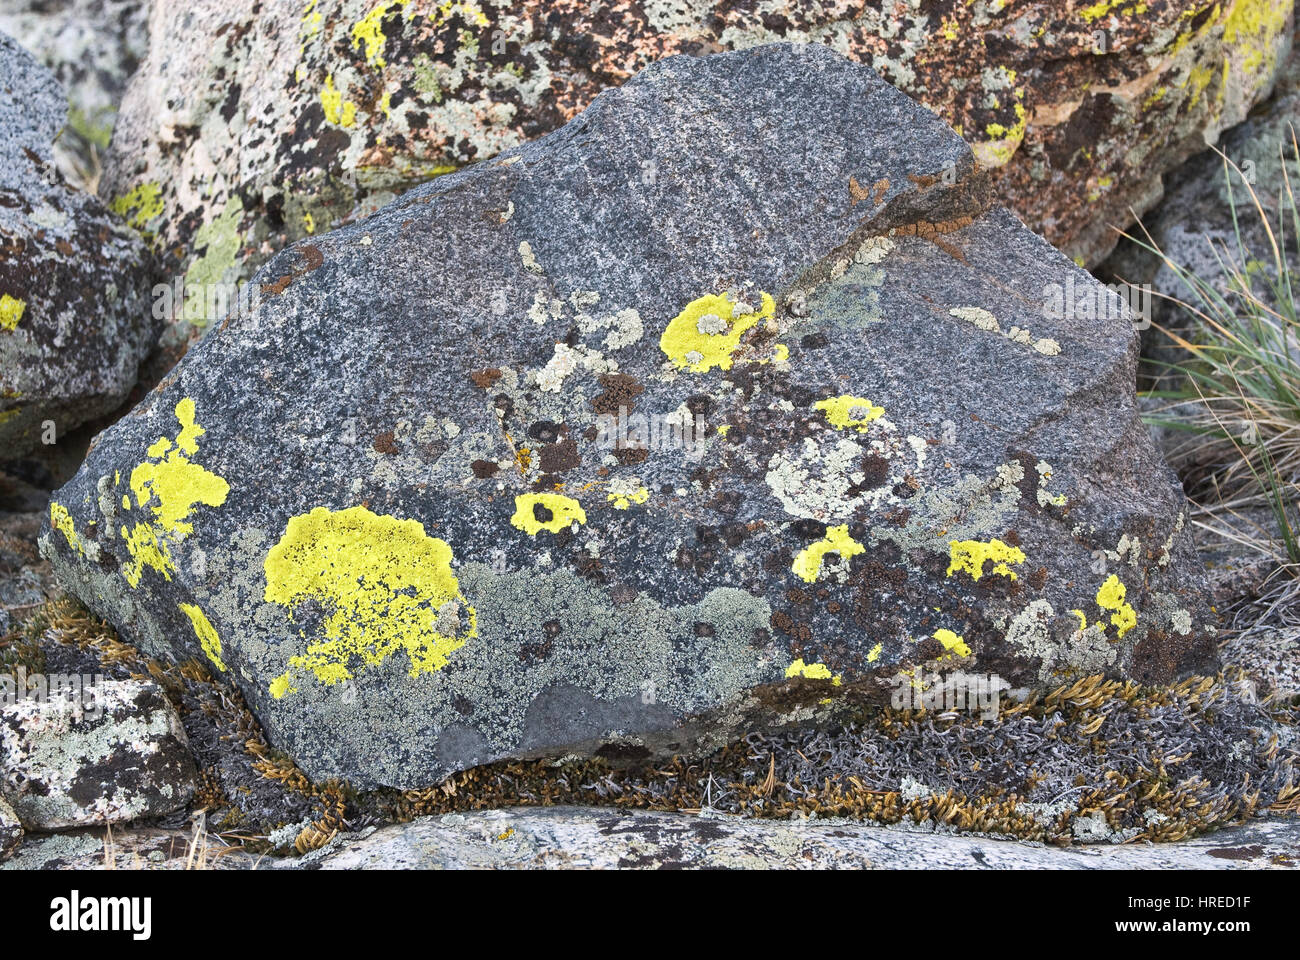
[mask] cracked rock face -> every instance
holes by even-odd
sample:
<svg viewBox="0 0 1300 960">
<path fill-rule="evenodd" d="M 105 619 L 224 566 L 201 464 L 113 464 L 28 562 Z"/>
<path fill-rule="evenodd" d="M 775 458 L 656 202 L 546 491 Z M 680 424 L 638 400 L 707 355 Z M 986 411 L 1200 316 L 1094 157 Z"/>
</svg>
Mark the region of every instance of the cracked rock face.
<svg viewBox="0 0 1300 960">
<path fill-rule="evenodd" d="M 976 2 L 935 7 L 856 0 L 812 3 L 801 0 L 617 0 L 595 6 L 571 0 L 302 0 L 272 4 L 250 0 L 160 0 L 152 10 L 153 49 L 128 89 L 100 193 L 169 252 L 168 273 L 195 287 L 246 280 L 274 249 L 373 211 L 411 186 L 555 130 L 578 115 L 599 94 L 664 56 L 737 50 L 778 41 L 815 42 L 872 67 L 960 131 L 1000 181 L 1001 194 L 1022 219 L 1069 255 L 1095 264 L 1115 245 L 1115 230 L 1159 199 L 1161 175 L 1236 123 L 1266 94 L 1291 35 L 1291 0 L 1180 1 L 1156 3 Z M 217 316 L 203 296 L 180 312 L 199 326 Z"/>
<path fill-rule="evenodd" d="M 49 831 L 79 826 L 124 822 L 167 814 L 184 806 L 194 793 L 197 775 L 180 719 L 157 685 L 132 681 L 102 681 L 83 692 L 63 691 L 43 699 L 25 698 L 0 710 L 0 787 L 25 827 L 33 831 Z"/>
<path fill-rule="evenodd" d="M 1214 644 L 1191 558 L 1180 487 L 1150 443 L 1133 405 L 1137 334 L 1118 301 L 1004 210 L 990 206 L 969 147 L 940 121 L 868 70 L 817 46 L 774 45 L 743 53 L 662 60 L 546 138 L 417 189 L 369 219 L 281 252 L 260 271 L 261 302 L 215 329 L 138 408 L 103 434 L 77 477 L 56 494 L 40 544 L 66 586 L 146 651 L 201 657 L 242 690 L 272 739 L 314 777 L 411 787 L 496 757 L 593 753 L 620 758 L 706 749 L 746 726 L 808 721 L 854 696 L 890 697 L 936 666 L 1036 687 L 1094 671 L 1160 682 L 1214 665 Z M 1099 312 L 1063 319 L 1051 295 L 1093 291 Z"/>
<path fill-rule="evenodd" d="M 50 145 L 64 125 L 68 105 L 55 78 L 11 39 L 0 33 L 0 459 L 16 459 L 43 442 L 52 444 L 82 423 L 118 408 L 136 382 L 137 368 L 156 340 L 161 326 L 150 314 L 148 250 L 137 234 L 119 221 L 95 197 L 71 187 L 55 169 Z"/>
</svg>

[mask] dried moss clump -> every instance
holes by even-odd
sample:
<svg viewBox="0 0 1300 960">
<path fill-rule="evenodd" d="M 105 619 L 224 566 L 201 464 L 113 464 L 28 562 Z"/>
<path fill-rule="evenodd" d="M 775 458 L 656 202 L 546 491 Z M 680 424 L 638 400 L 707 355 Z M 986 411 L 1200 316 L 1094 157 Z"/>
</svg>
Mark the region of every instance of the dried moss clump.
<svg viewBox="0 0 1300 960">
<path fill-rule="evenodd" d="M 1279 730 L 1294 742 L 1293 732 L 1279 726 L 1247 693 L 1238 676 L 1190 679 L 1174 687 L 1146 687 L 1093 676 L 1020 704 L 1007 704 L 988 722 L 966 714 L 871 708 L 842 728 L 821 732 L 796 731 L 780 736 L 751 735 L 704 762 L 675 761 L 650 768 L 619 771 L 599 762 L 572 765 L 502 764 L 466 771 L 431 790 L 404 793 L 385 810 L 393 818 L 515 805 L 592 804 L 688 812 L 706 807 L 747 816 L 785 819 L 792 815 L 860 818 L 881 823 L 910 822 L 939 829 L 984 832 L 1062 844 L 1078 841 L 1178 840 L 1245 819 L 1268 808 L 1294 812 L 1300 796 L 1293 774 L 1294 750 L 1281 748 Z"/>
</svg>

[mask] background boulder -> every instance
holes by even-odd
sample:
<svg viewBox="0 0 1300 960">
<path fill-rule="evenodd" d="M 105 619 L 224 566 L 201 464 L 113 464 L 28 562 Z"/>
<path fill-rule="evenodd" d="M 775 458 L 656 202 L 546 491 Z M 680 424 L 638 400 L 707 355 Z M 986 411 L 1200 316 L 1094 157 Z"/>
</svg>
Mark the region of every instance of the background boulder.
<svg viewBox="0 0 1300 960">
<path fill-rule="evenodd" d="M 52 444 L 82 423 L 118 408 L 135 384 L 139 365 L 156 342 L 162 324 L 152 316 L 150 297 L 151 258 L 141 238 L 103 207 L 99 200 L 70 186 L 55 169 L 50 145 L 65 123 L 67 103 L 55 78 L 12 39 L 0 33 L 0 460 L 16 459 L 41 443 Z"/>
</svg>

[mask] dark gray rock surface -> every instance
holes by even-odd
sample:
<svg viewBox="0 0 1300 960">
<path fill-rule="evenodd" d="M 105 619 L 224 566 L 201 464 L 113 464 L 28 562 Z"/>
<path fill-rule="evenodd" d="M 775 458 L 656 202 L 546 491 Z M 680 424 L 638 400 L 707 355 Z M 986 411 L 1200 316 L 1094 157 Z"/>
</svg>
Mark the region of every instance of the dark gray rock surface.
<svg viewBox="0 0 1300 960">
<path fill-rule="evenodd" d="M 68 588 L 147 652 L 202 656 L 243 692 L 269 734 L 311 776 L 399 786 L 433 783 L 450 771 L 509 755 L 690 753 L 722 742 L 743 726 L 811 721 L 845 692 L 887 698 L 916 666 L 937 663 L 1036 687 L 1099 671 L 1159 682 L 1214 666 L 1213 629 L 1191 566 L 1182 493 L 1136 417 L 1133 388 L 1137 341 L 1129 317 L 1063 320 L 1043 305 L 1050 285 L 1093 281 L 987 198 L 966 144 L 878 76 L 820 47 L 777 45 L 738 54 L 662 60 L 545 139 L 416 189 L 372 218 L 281 252 L 261 270 L 262 303 L 225 321 L 134 411 L 103 434 L 77 478 L 57 493 L 41 547 Z M 622 408 L 646 419 L 607 443 L 599 419 Z M 700 443 L 674 444 L 668 423 L 704 421 Z"/>
<path fill-rule="evenodd" d="M 0 460 L 16 459 L 41 443 L 54 443 L 82 423 L 117 408 L 135 383 L 139 363 L 152 347 L 162 326 L 151 315 L 148 257 L 143 241 L 93 197 L 70 186 L 54 168 L 51 143 L 64 125 L 67 107 L 62 91 L 49 71 L 7 36 L 0 34 Z"/>
<path fill-rule="evenodd" d="M 81 691 L 66 691 L 43 698 L 25 698 L 0 709 L 0 788 L 27 830 L 44 831 L 96 824 L 125 822 L 167 814 L 184 806 L 194 793 L 197 775 L 179 716 L 156 684 L 133 681 L 103 681 Z"/>
</svg>

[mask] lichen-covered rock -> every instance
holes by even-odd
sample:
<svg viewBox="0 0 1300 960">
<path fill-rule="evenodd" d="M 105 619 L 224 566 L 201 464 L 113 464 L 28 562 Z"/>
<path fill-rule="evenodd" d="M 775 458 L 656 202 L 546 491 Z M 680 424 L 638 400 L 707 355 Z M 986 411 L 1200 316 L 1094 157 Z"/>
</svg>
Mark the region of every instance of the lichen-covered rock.
<svg viewBox="0 0 1300 960">
<path fill-rule="evenodd" d="M 0 797 L 0 862 L 7 860 L 15 853 L 21 844 L 24 836 L 24 831 L 22 825 L 13 809 L 1 795 Z"/>
<path fill-rule="evenodd" d="M 1206 150 L 1167 176 L 1164 200 L 1130 233 L 1142 243 L 1125 239 L 1103 267 L 1106 272 L 1130 283 L 1149 286 L 1158 294 L 1150 299 L 1154 324 L 1186 329 L 1193 316 L 1165 297 L 1198 304 L 1197 293 L 1180 278 L 1178 268 L 1196 277 L 1231 302 L 1234 296 L 1226 264 L 1245 274 L 1248 264 L 1254 293 L 1262 302 L 1275 306 L 1274 287 L 1285 288 L 1277 276 L 1275 252 L 1284 252 L 1290 272 L 1300 271 L 1287 199 L 1288 185 L 1282 164 L 1293 178 L 1297 160 L 1292 130 L 1300 113 L 1300 54 L 1297 50 L 1287 63 L 1272 99 L 1243 122 L 1226 133 L 1216 150 Z M 1175 361 L 1177 351 L 1170 339 L 1153 327 L 1148 337 L 1148 351 L 1160 360 Z M 1144 248 L 1153 245 L 1164 252 L 1167 260 Z M 1279 222 L 1286 227 L 1286 235 L 1278 235 Z"/>
<path fill-rule="evenodd" d="M 722 742 L 743 725 L 808 720 L 839 692 L 888 697 L 921 678 L 899 673 L 938 663 L 1037 687 L 1087 671 L 1160 681 L 1214 665 L 1214 640 L 1189 556 L 1183 495 L 1134 412 L 1135 331 L 1117 300 L 1003 209 L 990 208 L 969 148 L 937 119 L 876 76 L 819 45 L 773 45 L 748 52 L 661 60 L 553 135 L 417 189 L 371 218 L 280 253 L 260 271 L 261 303 L 222 322 L 154 393 L 103 435 L 77 477 L 57 493 L 40 543 L 65 585 L 147 651 L 201 656 L 242 690 L 271 737 L 311 775 L 407 787 L 498 757 L 596 752 L 615 757 L 698 750 Z M 1098 291 L 1102 317 L 1062 319 L 1043 299 L 1064 283 Z"/>
<path fill-rule="evenodd" d="M 928 869 L 1228 869 L 1294 868 L 1300 860 L 1300 828 L 1294 818 L 1264 819 L 1180 844 L 1112 845 L 1064 850 L 1044 845 L 836 820 L 774 823 L 721 815 L 696 816 L 642 811 L 611 811 L 559 806 L 555 808 L 499 810 L 422 819 L 343 839 L 323 854 L 304 858 L 301 865 L 327 869 Z"/>
<path fill-rule="evenodd" d="M 71 183 L 95 192 L 103 153 L 108 147 L 119 106 L 129 79 L 148 51 L 147 4 L 141 0 L 0 0 L 0 32 L 9 34 L 49 68 L 69 96 L 68 123 L 53 148 L 58 168 Z"/>
<path fill-rule="evenodd" d="M 1072 256 L 1093 264 L 1113 247 L 1118 227 L 1159 198 L 1160 175 L 1242 118 L 1267 91 L 1291 33 L 1292 0 L 1176 0 L 1061 4 L 1055 0 L 1016 0 L 902 8 L 879 0 L 725 2 L 620 0 L 595 6 L 571 0 L 306 0 L 269 4 L 253 0 L 160 0 L 152 9 L 153 48 L 129 90 L 106 168 L 101 194 L 168 253 L 168 274 L 187 281 L 191 293 L 175 298 L 175 312 L 201 326 L 223 312 L 213 287 L 248 279 L 254 267 L 285 244 L 372 211 L 413 185 L 534 138 L 574 118 L 602 89 L 618 85 L 655 59 L 676 53 L 701 54 L 783 40 L 819 42 L 878 71 L 965 134 L 982 163 L 999 170 L 1003 196 L 1022 219 Z"/>
<path fill-rule="evenodd" d="M 195 789 L 197 774 L 179 717 L 158 686 L 144 681 L 102 681 L 78 690 L 63 690 L 46 698 L 27 698 L 0 709 L 0 786 L 27 830 L 46 831 L 95 824 L 124 822 L 167 814 L 187 804 Z"/>
<path fill-rule="evenodd" d="M 73 188 L 55 171 L 50 145 L 64 124 L 67 104 L 55 78 L 8 36 L 0 34 L 0 459 L 16 459 L 42 442 L 53 443 L 83 422 L 117 408 L 136 381 L 138 365 L 156 341 L 161 325 L 153 316 L 149 298 L 150 256 L 139 236 L 120 222 L 93 196 Z"/>
</svg>

